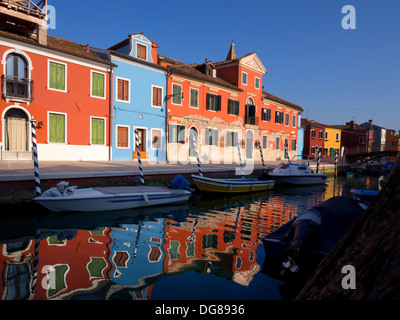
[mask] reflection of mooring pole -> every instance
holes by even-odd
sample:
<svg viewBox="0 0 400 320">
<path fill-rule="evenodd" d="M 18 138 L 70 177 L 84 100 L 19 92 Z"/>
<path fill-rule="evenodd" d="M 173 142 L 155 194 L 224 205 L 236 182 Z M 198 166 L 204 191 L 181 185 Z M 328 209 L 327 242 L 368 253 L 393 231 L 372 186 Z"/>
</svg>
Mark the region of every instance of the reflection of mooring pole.
<svg viewBox="0 0 400 320">
<path fill-rule="evenodd" d="M 37 228 L 35 236 L 34 256 L 33 267 L 32 266 L 33 277 L 32 282 L 31 291 L 33 294 L 36 293 L 36 288 L 37 276 L 38 270 L 37 272 L 38 267 L 39 257 L 39 252 L 40 240 L 41 230 Z"/>
<path fill-rule="evenodd" d="M 35 182 L 36 196 L 41 196 L 41 186 L 39 173 L 38 154 L 37 150 L 36 131 L 36 125 L 35 127 L 36 120 L 32 118 L 30 121 L 31 121 L 31 125 L 32 145 L 34 164 L 34 170 Z"/>
<path fill-rule="evenodd" d="M 141 232 L 142 228 L 142 223 L 140 220 L 138 227 L 137 237 L 136 238 L 135 245 L 133 253 L 133 258 L 136 259 L 137 253 L 140 237 Z"/>
</svg>

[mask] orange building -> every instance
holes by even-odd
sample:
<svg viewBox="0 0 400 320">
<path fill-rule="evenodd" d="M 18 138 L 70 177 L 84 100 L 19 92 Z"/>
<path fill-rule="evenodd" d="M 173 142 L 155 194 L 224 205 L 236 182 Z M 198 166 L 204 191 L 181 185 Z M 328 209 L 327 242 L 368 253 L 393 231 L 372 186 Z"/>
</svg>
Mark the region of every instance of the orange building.
<svg viewBox="0 0 400 320">
<path fill-rule="evenodd" d="M 159 64 L 169 67 L 167 75 L 167 114 L 168 160 L 184 163 L 195 160 L 196 151 L 190 142 L 195 138 L 198 153 L 202 162 L 223 163 L 238 163 L 237 141 L 241 147 L 241 157 L 246 161 L 259 161 L 258 141 L 264 150 L 264 159 L 269 160 L 283 159 L 284 151 L 284 144 L 288 145 L 290 158 L 295 157 L 297 144 L 297 119 L 302 110 L 300 106 L 290 103 L 263 90 L 262 79 L 267 72 L 256 53 L 251 53 L 236 59 L 233 43 L 225 61 L 215 63 L 206 59 L 203 64 L 187 64 L 159 55 Z"/>
</svg>

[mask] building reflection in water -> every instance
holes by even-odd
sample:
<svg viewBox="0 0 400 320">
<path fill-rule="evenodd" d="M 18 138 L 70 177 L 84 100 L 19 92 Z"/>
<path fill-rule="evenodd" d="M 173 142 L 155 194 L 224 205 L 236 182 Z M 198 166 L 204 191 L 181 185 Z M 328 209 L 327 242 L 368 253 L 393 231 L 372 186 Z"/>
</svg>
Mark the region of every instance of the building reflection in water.
<svg viewBox="0 0 400 320">
<path fill-rule="evenodd" d="M 234 282 L 242 286 L 248 286 L 261 268 L 256 256 L 263 253 L 261 243 L 262 238 L 302 212 L 325 199 L 325 186 L 312 188 L 274 190 L 274 193 L 257 194 L 220 199 L 204 198 L 194 201 L 187 205 L 112 213 L 92 214 L 84 213 L 80 214 L 52 216 L 27 229 L 24 234 L 12 239 L 0 240 L 0 270 L 1 276 L 0 296 L 2 300 L 44 299 L 151 299 L 153 290 L 164 276 L 179 276 L 190 271 L 206 275 L 211 274 Z M 40 233 L 39 255 L 35 257 L 35 232 L 39 227 Z M 36 292 L 32 293 L 35 259 L 38 260 Z"/>
</svg>

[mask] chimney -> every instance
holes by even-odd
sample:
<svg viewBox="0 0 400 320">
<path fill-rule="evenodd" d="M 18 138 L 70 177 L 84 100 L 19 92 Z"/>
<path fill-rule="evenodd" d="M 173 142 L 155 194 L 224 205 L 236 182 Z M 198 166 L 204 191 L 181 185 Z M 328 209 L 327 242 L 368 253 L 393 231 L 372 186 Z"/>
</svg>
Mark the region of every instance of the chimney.
<svg viewBox="0 0 400 320">
<path fill-rule="evenodd" d="M 351 130 L 355 130 L 355 122 L 356 121 L 352 120 L 350 122 L 350 128 Z"/>
<path fill-rule="evenodd" d="M 151 54 L 153 62 L 153 63 L 158 64 L 158 50 L 159 46 L 155 43 L 157 42 L 152 42 L 151 50 Z"/>
<path fill-rule="evenodd" d="M 373 120 L 369 120 L 369 129 L 372 130 L 373 126 L 372 124 Z"/>
<path fill-rule="evenodd" d="M 40 44 L 47 46 L 47 25 L 43 25 L 39 24 L 37 30 L 37 42 Z"/>
</svg>

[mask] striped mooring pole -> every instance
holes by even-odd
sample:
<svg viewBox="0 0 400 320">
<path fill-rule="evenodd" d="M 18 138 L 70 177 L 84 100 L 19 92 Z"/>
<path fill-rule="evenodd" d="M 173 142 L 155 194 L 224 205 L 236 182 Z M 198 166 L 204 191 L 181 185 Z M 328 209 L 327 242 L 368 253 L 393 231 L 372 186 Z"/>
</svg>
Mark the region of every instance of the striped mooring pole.
<svg viewBox="0 0 400 320">
<path fill-rule="evenodd" d="M 201 165 L 199 157 L 197 145 L 196 140 L 195 134 L 192 134 L 192 140 L 191 138 L 192 145 L 194 149 L 196 158 L 197 159 L 197 163 L 199 174 L 202 178 L 203 175 L 201 167 Z"/>
<path fill-rule="evenodd" d="M 319 173 L 320 159 L 321 154 L 321 150 L 322 149 L 318 148 L 317 153 L 317 164 L 316 173 Z"/>
<path fill-rule="evenodd" d="M 36 196 L 41 196 L 41 187 L 39 171 L 38 154 L 37 150 L 36 131 L 36 120 L 32 118 L 30 121 L 31 123 L 32 144 L 33 150 L 34 170 L 35 182 Z"/>
<path fill-rule="evenodd" d="M 240 166 L 241 173 L 242 177 L 243 180 L 244 178 L 244 174 L 242 162 L 241 155 L 240 147 L 239 143 L 239 139 L 237 135 L 236 143 L 238 151 Z"/>
<path fill-rule="evenodd" d="M 136 128 L 135 130 L 135 134 L 136 148 L 138 159 L 140 175 L 140 182 L 143 187 L 144 185 L 144 179 L 143 170 L 142 166 L 140 153 L 139 146 L 138 130 Z"/>
<path fill-rule="evenodd" d="M 264 174 L 266 171 L 266 167 L 264 161 L 262 149 L 261 144 L 262 143 L 258 142 L 258 145 L 260 153 L 262 163 L 263 167 Z"/>
</svg>

